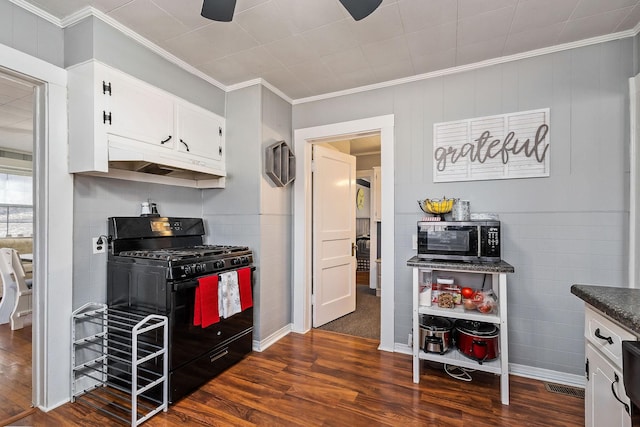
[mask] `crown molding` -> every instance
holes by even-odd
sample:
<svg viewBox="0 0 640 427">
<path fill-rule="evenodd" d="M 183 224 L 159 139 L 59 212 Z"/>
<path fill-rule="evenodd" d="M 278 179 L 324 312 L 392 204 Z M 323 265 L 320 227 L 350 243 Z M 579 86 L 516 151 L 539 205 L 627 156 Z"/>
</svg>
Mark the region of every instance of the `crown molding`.
<svg viewBox="0 0 640 427">
<path fill-rule="evenodd" d="M 66 28 L 75 24 L 81 21 L 98 13 L 102 13 L 92 7 L 87 6 L 61 19 L 60 24 L 61 22 L 61 28 Z"/>
<path fill-rule="evenodd" d="M 263 84 L 263 79 L 259 78 L 249 80 L 235 84 L 227 86 L 228 91 L 233 91 L 260 84 Z"/>
<path fill-rule="evenodd" d="M 295 105 L 317 101 L 347 95 L 404 84 L 458 73 L 534 57 L 606 42 L 635 36 L 638 32 L 639 23 L 634 29 L 616 33 L 553 46 L 483 61 L 412 76 L 364 86 L 303 98 L 293 100 L 292 104 Z"/>
<path fill-rule="evenodd" d="M 293 100 L 283 92 L 263 78 L 254 79 L 227 86 L 227 91 L 233 91 L 244 88 L 260 84 L 268 89 L 273 92 L 284 100 L 293 105 Z"/>
<path fill-rule="evenodd" d="M 12 3 L 45 20 L 59 27 L 62 27 L 61 20 L 56 17 L 26 1 L 22 0 L 8 0 Z"/>
<path fill-rule="evenodd" d="M 158 55 L 182 68 L 186 71 L 202 79 L 226 92 L 228 91 L 226 86 L 179 58 L 127 27 L 117 21 L 106 14 L 92 7 L 87 7 L 72 15 L 64 19 L 65 27 L 72 25 L 89 16 L 93 16 L 114 28 Z"/>
</svg>

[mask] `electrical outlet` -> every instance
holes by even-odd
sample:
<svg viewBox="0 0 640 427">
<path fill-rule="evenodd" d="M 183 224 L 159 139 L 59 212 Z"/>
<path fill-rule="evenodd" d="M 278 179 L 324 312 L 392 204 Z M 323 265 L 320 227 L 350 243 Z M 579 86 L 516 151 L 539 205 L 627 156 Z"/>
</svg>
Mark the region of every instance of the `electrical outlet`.
<svg viewBox="0 0 640 427">
<path fill-rule="evenodd" d="M 106 251 L 106 245 L 107 243 L 105 238 L 103 237 L 94 237 L 93 239 L 92 237 L 92 242 L 93 254 L 105 253 Z"/>
<path fill-rule="evenodd" d="M 415 235 L 412 235 L 412 248 L 413 250 L 417 250 L 418 247 L 417 242 L 417 235 L 413 234 Z"/>
</svg>

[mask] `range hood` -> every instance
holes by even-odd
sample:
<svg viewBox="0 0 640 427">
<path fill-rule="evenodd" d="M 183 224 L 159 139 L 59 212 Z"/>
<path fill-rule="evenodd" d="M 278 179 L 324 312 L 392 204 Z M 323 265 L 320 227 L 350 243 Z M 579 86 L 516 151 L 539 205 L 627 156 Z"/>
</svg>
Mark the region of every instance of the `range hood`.
<svg viewBox="0 0 640 427">
<path fill-rule="evenodd" d="M 173 151 L 167 151 L 162 148 L 153 147 L 149 144 L 128 139 L 123 140 L 110 138 L 108 146 L 108 171 L 90 171 L 86 174 L 104 177 L 196 188 L 224 188 L 225 184 L 226 171 L 216 168 L 213 162 L 185 153 Z"/>
</svg>

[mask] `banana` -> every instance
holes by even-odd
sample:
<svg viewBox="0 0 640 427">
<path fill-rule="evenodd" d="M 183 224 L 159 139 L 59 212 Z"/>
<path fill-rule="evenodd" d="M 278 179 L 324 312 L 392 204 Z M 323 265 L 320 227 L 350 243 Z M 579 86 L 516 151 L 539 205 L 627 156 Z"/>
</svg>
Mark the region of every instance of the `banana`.
<svg viewBox="0 0 640 427">
<path fill-rule="evenodd" d="M 437 214 L 441 214 L 446 213 L 451 211 L 455 199 L 448 199 L 445 198 L 441 199 L 424 199 L 424 210 L 431 213 Z"/>
</svg>

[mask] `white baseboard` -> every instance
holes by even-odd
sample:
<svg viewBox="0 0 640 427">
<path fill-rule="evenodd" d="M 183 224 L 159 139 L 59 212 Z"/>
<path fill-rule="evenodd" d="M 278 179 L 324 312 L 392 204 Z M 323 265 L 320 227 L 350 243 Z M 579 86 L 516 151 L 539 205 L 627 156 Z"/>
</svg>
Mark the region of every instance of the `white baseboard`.
<svg viewBox="0 0 640 427">
<path fill-rule="evenodd" d="M 586 384 L 586 378 L 582 375 L 570 374 L 552 370 L 517 364 L 509 364 L 509 368 L 510 374 L 533 379 L 572 386 L 576 387 L 585 388 Z"/>
<path fill-rule="evenodd" d="M 413 352 L 412 348 L 410 347 L 405 343 L 395 343 L 394 346 L 394 352 L 399 353 L 410 355 L 412 356 Z"/>
<path fill-rule="evenodd" d="M 509 363 L 509 374 L 537 380 L 578 387 L 585 388 L 586 384 L 585 376 L 566 373 L 524 365 Z M 394 352 L 405 354 L 412 356 L 412 348 L 403 343 L 394 343 Z"/>
<path fill-rule="evenodd" d="M 264 339 L 259 341 L 255 340 L 252 343 L 252 347 L 253 351 L 261 352 L 265 350 L 279 340 L 289 334 L 292 330 L 292 324 L 289 324 L 284 327 L 270 335 Z"/>
</svg>

